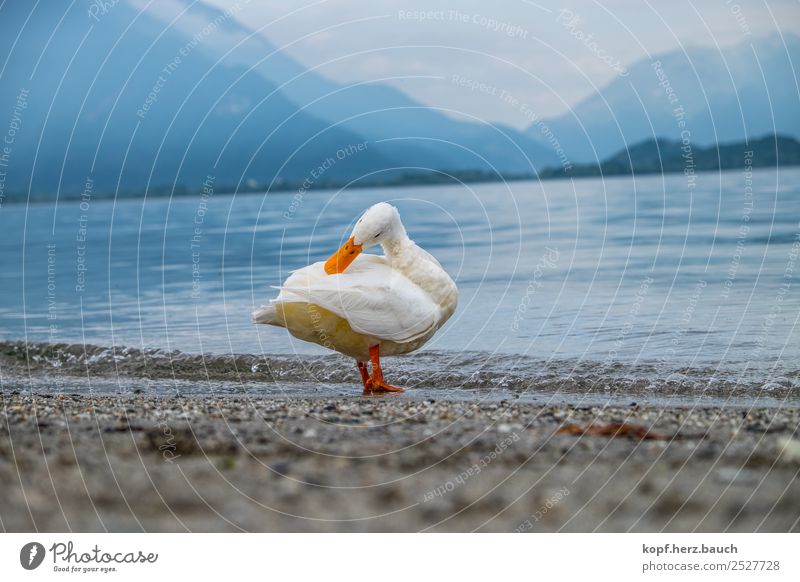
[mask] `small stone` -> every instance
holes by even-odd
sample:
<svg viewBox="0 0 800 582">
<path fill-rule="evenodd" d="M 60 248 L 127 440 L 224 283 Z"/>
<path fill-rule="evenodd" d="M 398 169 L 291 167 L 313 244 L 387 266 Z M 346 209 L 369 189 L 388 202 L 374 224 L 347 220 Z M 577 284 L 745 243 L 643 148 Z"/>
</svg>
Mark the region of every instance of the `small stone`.
<svg viewBox="0 0 800 582">
<path fill-rule="evenodd" d="M 790 437 L 783 437 L 778 439 L 779 458 L 784 462 L 792 464 L 800 464 L 800 440 L 797 440 Z"/>
</svg>

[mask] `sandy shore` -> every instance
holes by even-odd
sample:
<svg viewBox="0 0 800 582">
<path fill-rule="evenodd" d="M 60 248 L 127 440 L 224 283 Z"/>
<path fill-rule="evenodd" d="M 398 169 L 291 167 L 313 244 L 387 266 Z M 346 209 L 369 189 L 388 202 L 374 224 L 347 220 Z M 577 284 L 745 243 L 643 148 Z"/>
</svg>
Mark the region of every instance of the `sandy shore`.
<svg viewBox="0 0 800 582">
<path fill-rule="evenodd" d="M 797 408 L 722 406 L 655 406 L 651 405 L 571 406 L 505 400 L 486 402 L 413 397 L 364 398 L 353 396 L 298 397 L 217 395 L 159 396 L 130 389 L 125 395 L 53 394 L 15 388 L 5 379 L 0 410 L 0 527 L 6 531 L 420 531 L 800 531 L 800 413 Z M 611 422 L 635 424 L 651 432 L 617 437 L 565 434 L 563 426 L 573 424 L 572 431 Z"/>
</svg>

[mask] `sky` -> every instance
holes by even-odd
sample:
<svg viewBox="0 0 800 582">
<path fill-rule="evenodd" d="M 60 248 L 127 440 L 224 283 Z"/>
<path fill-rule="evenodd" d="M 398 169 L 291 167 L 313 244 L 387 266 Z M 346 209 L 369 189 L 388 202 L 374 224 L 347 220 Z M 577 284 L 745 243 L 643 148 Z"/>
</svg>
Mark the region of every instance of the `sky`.
<svg viewBox="0 0 800 582">
<path fill-rule="evenodd" d="M 741 0 L 597 1 L 537 2 L 522 0 L 474 1 L 410 0 L 361 2 L 337 0 L 206 0 L 221 9 L 240 3 L 235 18 L 264 36 L 306 67 L 316 67 L 320 73 L 342 84 L 380 79 L 396 86 L 426 105 L 456 110 L 463 114 L 522 128 L 530 124 L 530 115 L 521 110 L 521 105 L 545 117 L 558 115 L 619 76 L 624 76 L 632 63 L 661 53 L 693 46 L 724 47 L 778 33 L 800 33 L 800 2 L 796 0 Z"/>
</svg>

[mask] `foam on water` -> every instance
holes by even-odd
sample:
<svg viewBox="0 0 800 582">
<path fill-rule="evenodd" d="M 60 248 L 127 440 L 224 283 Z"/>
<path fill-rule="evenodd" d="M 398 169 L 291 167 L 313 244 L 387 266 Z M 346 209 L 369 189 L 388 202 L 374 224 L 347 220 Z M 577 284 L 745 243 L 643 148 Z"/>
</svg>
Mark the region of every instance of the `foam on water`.
<svg viewBox="0 0 800 582">
<path fill-rule="evenodd" d="M 392 383 L 408 388 L 416 397 L 433 396 L 453 398 L 477 397 L 534 399 L 555 395 L 561 400 L 614 401 L 634 398 L 650 402 L 676 400 L 687 402 L 695 399 L 734 400 L 741 403 L 765 397 L 777 404 L 795 402 L 800 398 L 800 378 L 798 374 L 771 377 L 765 382 L 760 373 L 735 373 L 705 368 L 667 368 L 661 363 L 617 364 L 605 366 L 595 362 L 561 361 L 543 361 L 525 357 L 474 352 L 453 353 L 424 351 L 412 356 L 384 359 L 385 372 Z M 5 388 L 32 383 L 41 388 L 49 382 L 63 391 L 95 390 L 99 392 L 140 390 L 189 393 L 233 393 L 317 395 L 333 392 L 357 393 L 361 383 L 352 360 L 337 355 L 317 356 L 253 355 L 249 354 L 201 355 L 155 349 L 12 342 L 0 342 L 0 364 L 4 373 Z"/>
</svg>

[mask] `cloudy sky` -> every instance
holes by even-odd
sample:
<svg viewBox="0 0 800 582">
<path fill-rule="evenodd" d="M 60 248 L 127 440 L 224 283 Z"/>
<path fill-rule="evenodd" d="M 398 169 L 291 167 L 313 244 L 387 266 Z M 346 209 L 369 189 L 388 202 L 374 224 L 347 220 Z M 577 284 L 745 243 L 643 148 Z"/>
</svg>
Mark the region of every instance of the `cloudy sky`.
<svg viewBox="0 0 800 582">
<path fill-rule="evenodd" d="M 335 0 L 248 0 L 238 0 L 243 7 L 234 17 L 259 32 L 305 66 L 312 67 L 337 82 L 356 82 L 380 79 L 395 85 L 427 105 L 441 107 L 518 127 L 528 126 L 531 119 L 520 111 L 522 105 L 545 117 L 559 114 L 627 70 L 635 61 L 668 51 L 696 46 L 723 47 L 778 33 L 800 34 L 800 2 L 796 0 L 741 0 L 597 1 L 537 2 L 525 0 L 474 1 L 411 0 L 362 2 Z M 220 8 L 232 6 L 236 0 L 207 0 Z"/>
</svg>

